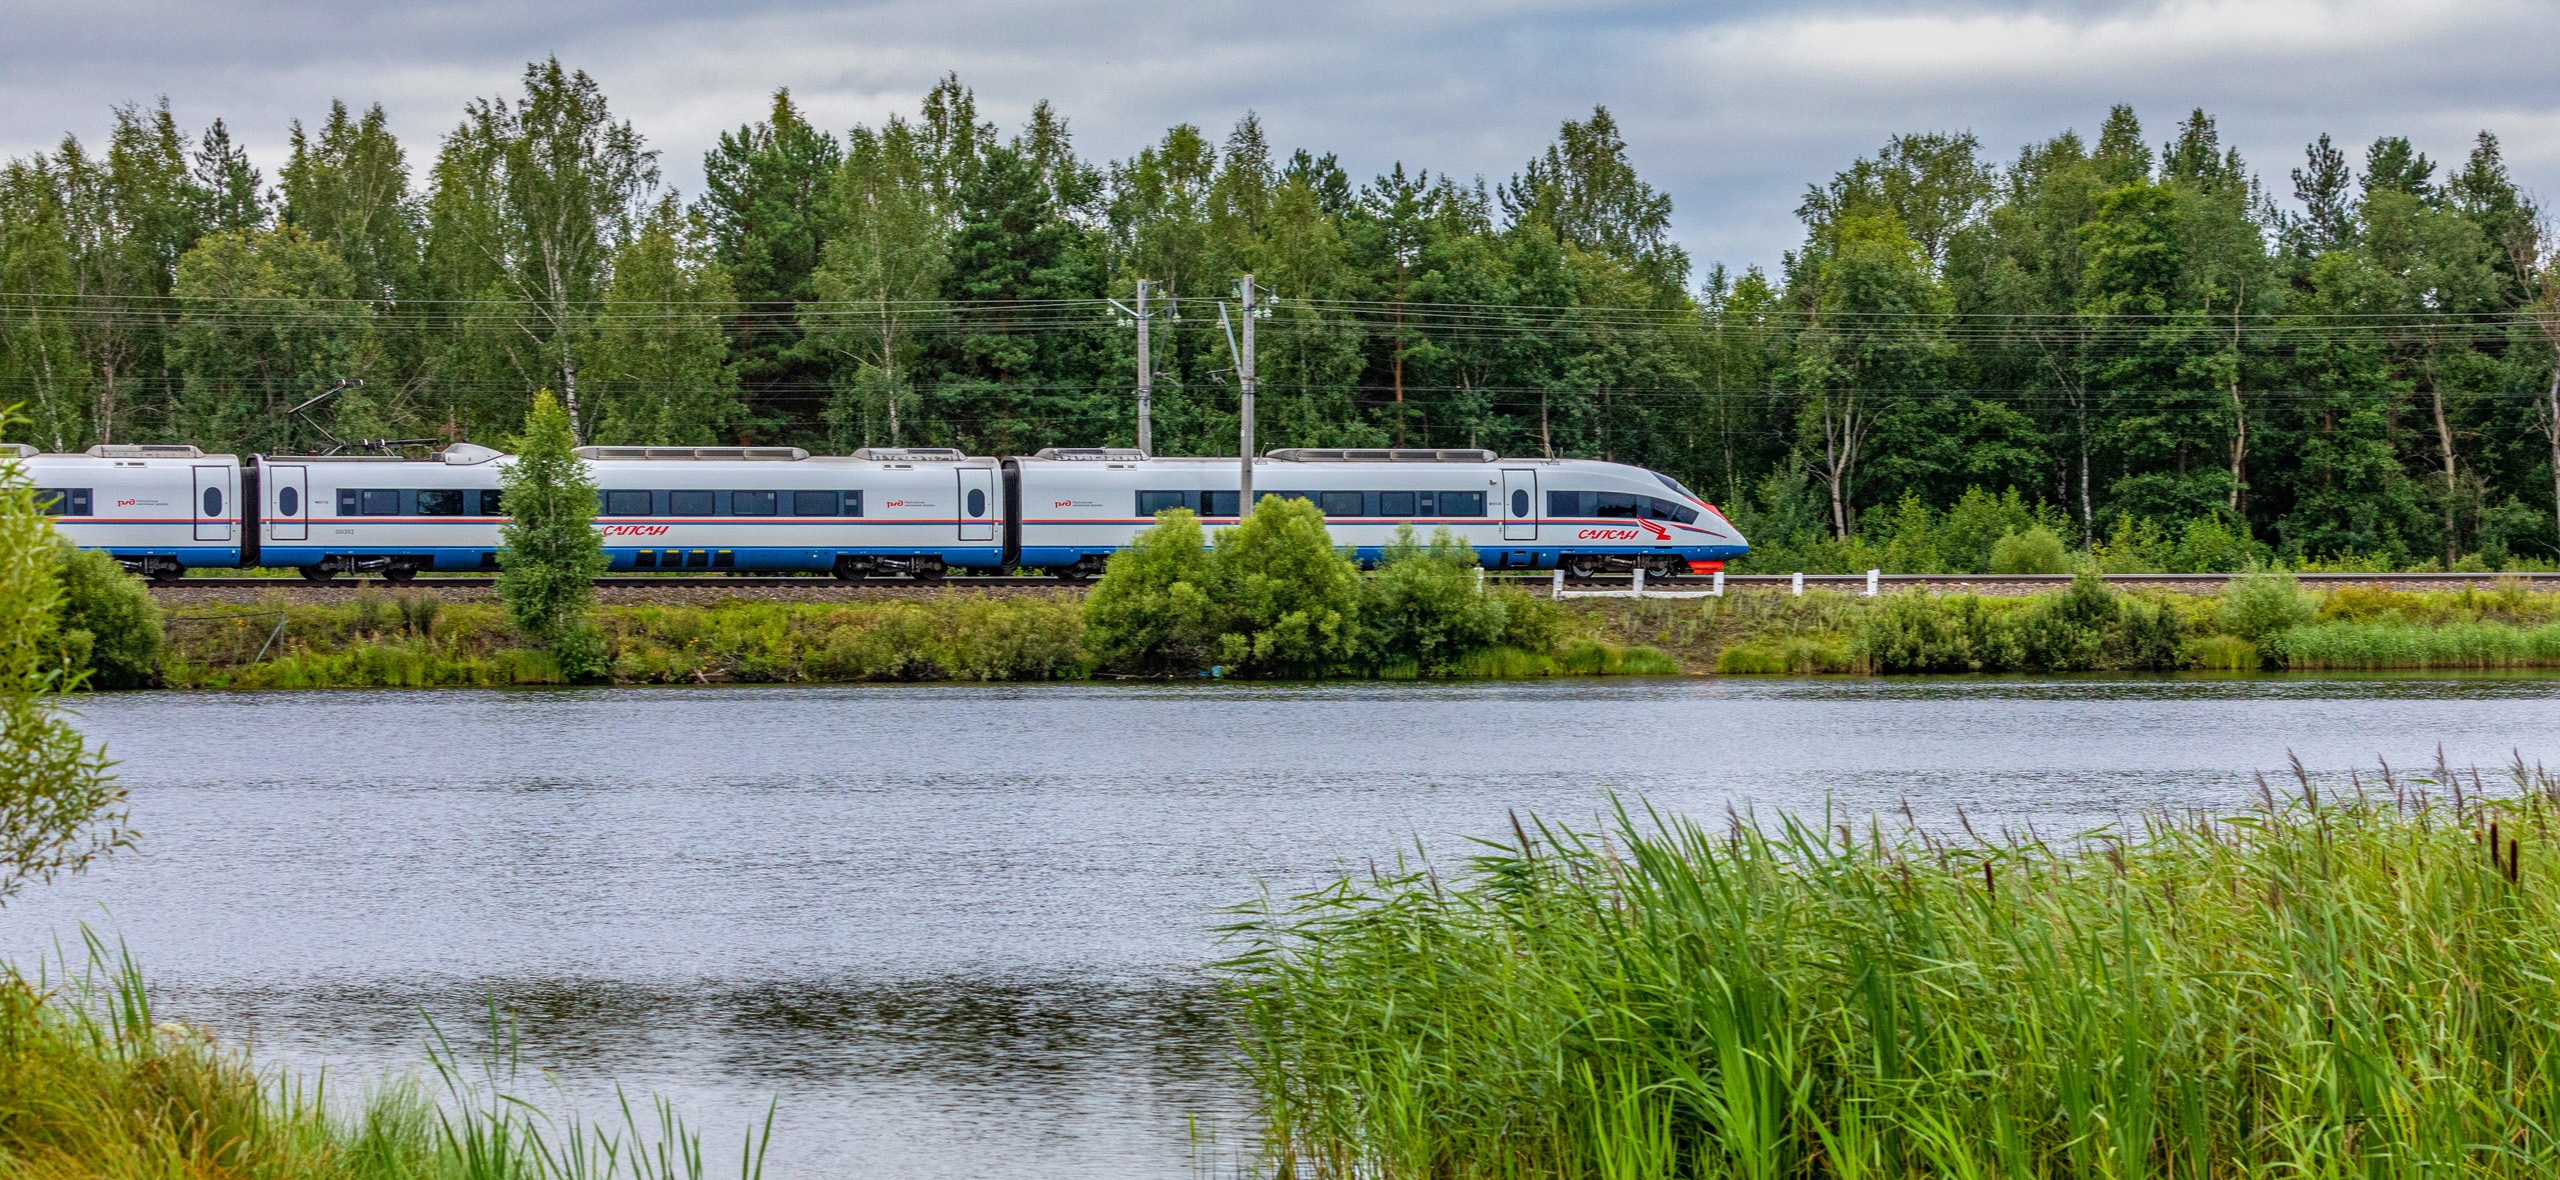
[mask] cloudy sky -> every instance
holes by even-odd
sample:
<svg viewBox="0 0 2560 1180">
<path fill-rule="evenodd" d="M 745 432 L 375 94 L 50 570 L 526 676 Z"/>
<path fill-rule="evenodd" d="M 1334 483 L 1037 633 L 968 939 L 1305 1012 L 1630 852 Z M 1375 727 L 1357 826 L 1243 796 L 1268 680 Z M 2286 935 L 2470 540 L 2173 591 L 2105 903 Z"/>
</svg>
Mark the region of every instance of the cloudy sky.
<svg viewBox="0 0 2560 1180">
<path fill-rule="evenodd" d="M 271 176 L 291 118 L 315 119 L 331 97 L 385 104 L 418 163 L 471 96 L 511 91 L 525 61 L 552 53 L 598 77 L 615 106 L 661 148 L 667 181 L 695 190 L 701 153 L 721 130 L 758 116 L 774 86 L 787 86 L 821 124 L 840 127 L 911 109 L 936 76 L 953 69 L 980 94 L 982 112 L 1012 126 L 1039 97 L 1057 102 L 1089 158 L 1124 158 L 1179 121 L 1222 132 L 1247 110 L 1259 112 L 1276 146 L 1337 151 L 1357 178 L 1395 163 L 1502 179 L 1550 138 L 1559 122 L 1606 103 L 1621 118 L 1641 170 L 1676 199 L 1678 233 L 1701 261 L 1771 264 L 1796 238 L 1791 211 L 1804 187 L 1899 131 L 1972 129 L 1996 157 L 2066 127 L 2092 133 L 2111 102 L 2133 102 L 2157 142 L 2190 107 L 2204 106 L 2281 195 L 2305 141 L 2324 130 L 2350 145 L 2404 133 L 2437 159 L 2459 159 L 2478 129 L 2496 130 L 2527 187 L 2560 202 L 2560 0 L 1945 0 L 1935 3 L 1486 0 L 1135 0 L 1106 6 L 1033 0 L 745 0 L 720 6 L 652 0 L 208 3 L 173 0 L 0 1 L 0 154 L 42 151 L 66 133 L 98 138 L 113 104 L 166 97 L 190 127 L 223 116 Z"/>
</svg>

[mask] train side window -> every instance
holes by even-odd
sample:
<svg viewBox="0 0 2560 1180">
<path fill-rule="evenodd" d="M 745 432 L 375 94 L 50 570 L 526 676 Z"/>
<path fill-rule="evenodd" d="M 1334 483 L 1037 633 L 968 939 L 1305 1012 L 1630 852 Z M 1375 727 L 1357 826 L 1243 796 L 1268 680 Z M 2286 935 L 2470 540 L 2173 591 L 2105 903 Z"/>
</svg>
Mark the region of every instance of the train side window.
<svg viewBox="0 0 2560 1180">
<path fill-rule="evenodd" d="M 1203 490 L 1200 494 L 1201 511 L 1203 516 L 1218 517 L 1232 517 L 1238 515 L 1240 493 L 1236 491 Z"/>
<path fill-rule="evenodd" d="M 965 499 L 965 509 L 968 516 L 972 518 L 984 517 L 987 509 L 987 497 L 984 490 L 973 488 L 967 492 Z"/>
<path fill-rule="evenodd" d="M 361 514 L 369 516 L 393 516 L 401 514 L 400 493 L 397 489 L 362 489 L 361 494 Z"/>
<path fill-rule="evenodd" d="M 1547 517 L 1552 518 L 1574 518 L 1588 515 L 1586 493 L 1550 490 L 1547 494 Z"/>
<path fill-rule="evenodd" d="M 343 517 L 361 515 L 360 491 L 354 489 L 338 489 L 336 514 Z"/>
<path fill-rule="evenodd" d="M 716 493 L 699 490 L 680 490 L 668 492 L 669 514 L 677 516 L 711 516 L 716 514 Z"/>
<path fill-rule="evenodd" d="M 844 501 L 844 510 L 843 515 L 853 517 L 862 517 L 864 513 L 863 491 L 857 490 L 848 490 L 843 493 Z"/>
<path fill-rule="evenodd" d="M 1641 502 L 1648 498 L 1626 493 L 1603 492 L 1595 494 L 1596 506 L 1591 514 L 1603 518 L 1640 518 L 1643 514 Z"/>
<path fill-rule="evenodd" d="M 223 496 L 220 488 L 205 488 L 202 497 L 203 516 L 218 517 L 223 513 Z"/>
<path fill-rule="evenodd" d="M 301 507 L 299 490 L 290 486 L 279 488 L 277 495 L 279 515 L 288 517 L 298 515 Z"/>
<path fill-rule="evenodd" d="M 1326 491 L 1318 494 L 1319 507 L 1327 517 L 1350 517 L 1364 515 L 1363 494 L 1355 491 L 1351 492 Z"/>
<path fill-rule="evenodd" d="M 1378 507 L 1377 514 L 1384 517 L 1410 517 L 1415 515 L 1417 498 L 1414 492 L 1380 492 L 1378 496 Z"/>
<path fill-rule="evenodd" d="M 1185 493 L 1178 491 L 1140 491 L 1136 492 L 1136 515 L 1151 518 L 1161 511 L 1187 507 Z"/>
<path fill-rule="evenodd" d="M 653 493 L 643 490 L 610 490 L 605 493 L 604 514 L 611 516 L 652 516 Z"/>
<path fill-rule="evenodd" d="M 1485 493 L 1480 491 L 1442 492 L 1437 495 L 1437 514 L 1446 517 L 1482 517 L 1485 513 Z M 1431 508 L 1426 504 L 1426 512 Z"/>
<path fill-rule="evenodd" d="M 1656 520 L 1670 520 L 1685 524 L 1694 523 L 1697 518 L 1696 510 L 1669 500 L 1653 497 L 1646 497 L 1646 516 Z"/>
<path fill-rule="evenodd" d="M 50 516 L 93 516 L 93 488 L 46 488 L 36 490 L 38 511 Z"/>
<path fill-rule="evenodd" d="M 731 510 L 733 515 L 744 516 L 771 516 L 777 513 L 778 493 L 773 491 L 733 491 L 731 495 Z"/>
<path fill-rule="evenodd" d="M 417 492 L 417 514 L 423 516 L 462 516 L 463 491 L 452 489 L 428 489 Z"/>
<path fill-rule="evenodd" d="M 501 490 L 484 490 L 479 493 L 480 515 L 494 517 L 503 515 L 503 494 Z"/>
<path fill-rule="evenodd" d="M 837 516 L 840 511 L 840 494 L 834 491 L 795 490 L 792 497 L 793 512 L 794 516 L 813 517 Z"/>
</svg>

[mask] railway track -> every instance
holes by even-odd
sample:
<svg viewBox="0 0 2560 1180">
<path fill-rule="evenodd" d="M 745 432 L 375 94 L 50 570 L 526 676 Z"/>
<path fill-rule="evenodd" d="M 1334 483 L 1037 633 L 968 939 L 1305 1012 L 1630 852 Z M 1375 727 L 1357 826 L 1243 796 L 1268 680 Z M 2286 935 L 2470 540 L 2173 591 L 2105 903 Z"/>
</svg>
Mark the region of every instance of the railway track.
<svg viewBox="0 0 2560 1180">
<path fill-rule="evenodd" d="M 1085 586 L 1046 576 L 953 576 L 936 583 L 894 577 L 848 582 L 821 575 L 752 575 L 724 576 L 637 575 L 600 578 L 597 587 L 624 592 L 651 589 L 760 589 L 857 590 L 865 588 L 929 591 Z M 423 575 L 398 584 L 374 577 L 351 577 L 313 583 L 299 578 L 196 576 L 151 584 L 155 590 L 273 590 L 289 593 L 322 593 L 366 586 L 397 589 L 486 588 L 495 585 L 492 577 Z M 2381 586 L 2411 589 L 2487 587 L 2511 580 L 2534 590 L 2560 590 L 2560 573 L 2306 573 L 2296 575 L 2306 587 Z M 1922 587 L 1934 592 L 2026 594 L 2068 586 L 2071 575 L 1986 574 L 1974 575 L 1885 575 L 1877 577 L 1878 590 L 1888 592 Z M 2107 574 L 2108 584 L 2127 589 L 2152 588 L 2201 593 L 2215 591 L 2236 575 L 2222 574 Z M 1863 593 L 1869 583 L 1865 574 L 1806 574 L 1801 576 L 1804 588 Z M 1728 575 L 1723 582 L 1728 590 L 1790 590 L 1797 578 L 1791 574 Z M 1488 573 L 1487 582 L 1534 588 L 1553 585 L 1553 573 Z M 1647 587 L 1683 591 L 1705 590 L 1714 584 L 1710 576 L 1648 578 Z M 1629 587 L 1630 578 L 1615 576 L 1568 582 L 1577 587 Z"/>
</svg>

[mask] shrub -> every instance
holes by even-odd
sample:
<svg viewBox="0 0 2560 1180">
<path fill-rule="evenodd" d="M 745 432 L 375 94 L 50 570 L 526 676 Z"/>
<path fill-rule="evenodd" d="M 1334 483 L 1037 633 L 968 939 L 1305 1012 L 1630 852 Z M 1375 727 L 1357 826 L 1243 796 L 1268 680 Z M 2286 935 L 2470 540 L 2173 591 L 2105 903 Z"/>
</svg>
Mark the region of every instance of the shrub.
<svg viewBox="0 0 2560 1180">
<path fill-rule="evenodd" d="M 2263 571 L 2232 580 L 2225 589 L 2216 619 L 2222 631 L 2265 646 L 2265 641 L 2287 629 L 2312 622 L 2318 612 L 2314 603 L 2300 588 L 2291 572 Z"/>
<path fill-rule="evenodd" d="M 2038 598 L 2029 609 L 2019 633 L 2026 667 L 2054 671 L 2083 671 L 2104 666 L 2108 636 L 2118 619 L 2118 602 L 2097 574 L 2086 572 L 2075 578 L 2071 588 L 2063 594 Z"/>
<path fill-rule="evenodd" d="M 1262 499 L 1237 527 L 1218 534 L 1210 563 L 1223 618 L 1217 659 L 1240 675 L 1260 677 L 1317 677 L 1351 667 L 1359 651 L 1360 574 L 1355 563 L 1334 548 L 1320 511 L 1308 500 L 1272 496 Z"/>
<path fill-rule="evenodd" d="M 2024 531 L 2005 533 L 1991 547 L 1988 562 L 1989 572 L 1997 574 L 2057 574 L 2069 571 L 2069 554 L 2064 542 L 2052 529 L 2037 523 Z"/>
<path fill-rule="evenodd" d="M 74 668 L 87 670 L 92 687 L 125 688 L 145 686 L 155 681 L 166 636 L 160 609 L 142 580 L 126 572 L 113 557 L 102 551 L 73 549 L 66 543 L 59 546 L 58 576 L 63 594 L 59 636 Z"/>
<path fill-rule="evenodd" d="M 2116 612 L 2116 627 L 2108 633 L 2106 644 L 2106 665 L 2115 669 L 2165 671 L 2184 667 L 2185 619 L 2177 604 L 2165 599 L 2122 599 Z"/>
<path fill-rule="evenodd" d="M 1360 613 L 1361 636 L 1369 665 L 1376 670 L 1409 662 L 1423 675 L 1446 675 L 1472 653 L 1503 643 L 1508 628 L 1507 598 L 1481 592 L 1478 558 L 1471 546 L 1440 527 L 1427 544 L 1419 541 L 1410 525 L 1403 525 L 1385 549 L 1380 565 L 1366 581 Z"/>
<path fill-rule="evenodd" d="M 2011 671 L 2021 666 L 2023 655 L 2013 612 L 1971 594 L 1939 598 L 1916 592 L 1891 596 L 1859 622 L 1855 644 L 1858 661 L 1874 671 L 1893 673 L 1950 673 Z M 1789 670 L 1801 670 L 1791 658 Z"/>
<path fill-rule="evenodd" d="M 1146 674 L 1187 674 L 1209 666 L 1217 650 L 1220 616 L 1211 596 L 1213 572 L 1201 527 L 1190 510 L 1177 508 L 1158 513 L 1156 525 L 1140 532 L 1129 547 L 1113 555 L 1083 608 L 1094 653 L 1105 667 Z"/>
</svg>

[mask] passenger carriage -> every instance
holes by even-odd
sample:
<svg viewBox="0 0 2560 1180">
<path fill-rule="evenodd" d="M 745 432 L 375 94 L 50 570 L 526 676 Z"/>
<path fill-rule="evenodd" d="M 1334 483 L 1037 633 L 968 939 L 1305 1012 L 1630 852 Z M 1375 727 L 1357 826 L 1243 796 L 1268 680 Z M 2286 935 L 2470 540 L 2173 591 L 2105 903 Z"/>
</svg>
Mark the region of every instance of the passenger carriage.
<svg viewBox="0 0 2560 1180">
<path fill-rule="evenodd" d="M 616 570 L 828 571 L 847 579 L 895 572 L 935 581 L 949 568 L 1000 569 L 1005 518 L 995 460 L 938 448 L 867 448 L 847 457 L 815 457 L 795 448 L 582 447 L 603 500 L 597 522 Z"/>
<path fill-rule="evenodd" d="M 40 453 L 22 443 L 12 445 L 45 511 L 54 516 L 57 530 L 78 547 L 106 551 L 135 571 L 160 580 L 174 579 L 191 567 L 236 567 L 242 564 L 244 541 L 241 517 L 242 464 L 236 455 L 208 455 L 190 445 L 100 444 L 78 454 Z"/>
<path fill-rule="evenodd" d="M 1577 575 L 1641 567 L 1659 575 L 1716 567 L 1747 552 L 1747 542 L 1718 510 L 1667 476 L 1625 464 L 1569 459 L 1505 460 L 1491 451 L 1467 449 L 1288 449 L 1272 451 L 1254 462 L 1255 499 L 1274 495 L 1312 500 L 1324 512 L 1331 535 L 1365 563 L 1375 563 L 1402 524 L 1426 535 L 1443 526 L 1475 547 L 1484 566 L 1497 569 L 1564 569 Z M 1020 508 L 1015 562 L 1076 578 L 1090 575 L 1166 508 L 1188 508 L 1212 528 L 1236 523 L 1240 464 L 1234 458 L 1152 458 L 1133 450 L 1055 448 L 1005 463 L 1006 477 Z"/>
<path fill-rule="evenodd" d="M 260 455 L 256 461 L 258 496 L 257 544 L 253 565 L 299 569 L 307 579 L 324 580 L 342 573 L 378 572 L 391 581 L 406 581 L 422 570 L 495 570 L 503 510 L 498 478 L 512 457 L 482 446 L 456 442 L 432 458 Z"/>
</svg>

